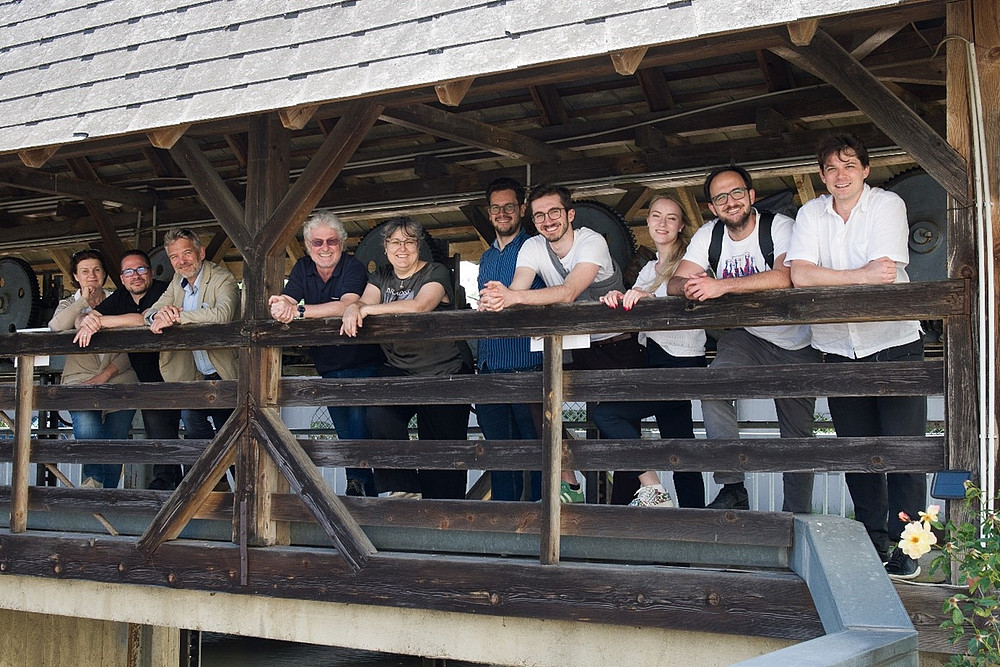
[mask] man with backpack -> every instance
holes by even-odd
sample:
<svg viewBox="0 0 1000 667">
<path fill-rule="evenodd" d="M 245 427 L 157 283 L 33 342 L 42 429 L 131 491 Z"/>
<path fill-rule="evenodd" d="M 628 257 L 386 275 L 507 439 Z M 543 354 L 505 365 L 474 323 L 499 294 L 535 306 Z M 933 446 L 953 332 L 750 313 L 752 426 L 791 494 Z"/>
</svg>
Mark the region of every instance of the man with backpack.
<svg viewBox="0 0 1000 667">
<path fill-rule="evenodd" d="M 712 170 L 705 179 L 704 190 L 711 212 L 718 217 L 696 231 L 684 257 L 668 285 L 668 293 L 697 301 L 717 298 L 729 293 L 747 293 L 791 287 L 789 271 L 783 264 L 794 221 L 789 217 L 756 209 L 752 178 L 745 169 L 732 165 Z M 821 362 L 821 355 L 810 346 L 810 328 L 804 324 L 727 329 L 717 341 L 717 355 L 709 367 L 748 367 Z M 815 398 L 775 398 L 775 404 L 781 437 L 812 437 Z M 734 400 L 702 400 L 703 417 L 708 439 L 739 439 L 739 431 L 736 407 Z M 724 486 L 708 509 L 749 509 L 749 500 L 742 472 L 716 472 L 713 479 Z M 785 473 L 783 511 L 809 512 L 811 508 L 813 473 Z"/>
</svg>

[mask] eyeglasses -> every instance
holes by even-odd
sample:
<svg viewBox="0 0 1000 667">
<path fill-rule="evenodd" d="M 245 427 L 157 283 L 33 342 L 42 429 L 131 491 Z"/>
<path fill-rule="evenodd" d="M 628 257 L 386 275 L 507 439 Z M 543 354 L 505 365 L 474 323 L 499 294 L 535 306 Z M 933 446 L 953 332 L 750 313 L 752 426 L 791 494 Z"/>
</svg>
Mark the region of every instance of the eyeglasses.
<svg viewBox="0 0 1000 667">
<path fill-rule="evenodd" d="M 125 278 L 130 278 L 135 275 L 144 276 L 150 271 L 150 267 L 141 266 L 143 267 L 131 268 L 122 270 L 121 275 Z"/>
<path fill-rule="evenodd" d="M 339 237 L 334 237 L 327 239 L 310 239 L 309 242 L 310 246 L 317 249 L 321 248 L 325 245 L 334 248 L 341 245 L 342 241 Z"/>
<path fill-rule="evenodd" d="M 736 201 L 740 201 L 744 199 L 748 192 L 748 188 L 738 187 L 726 193 L 721 193 L 712 197 L 711 199 L 712 203 L 718 206 L 724 205 L 730 197 Z"/>
<path fill-rule="evenodd" d="M 408 250 L 415 250 L 418 245 L 418 241 L 415 239 L 409 238 L 404 240 L 392 239 L 386 241 L 385 244 L 388 249 L 392 251 L 396 251 L 402 247 Z"/>
<path fill-rule="evenodd" d="M 533 213 L 532 218 L 536 223 L 540 223 L 544 221 L 546 217 L 550 220 L 559 220 L 563 211 L 568 210 L 561 207 L 556 208 L 552 208 L 545 212 L 539 212 Z"/>
<path fill-rule="evenodd" d="M 516 209 L 517 209 L 518 205 L 514 203 L 508 203 L 501 206 L 495 204 L 487 206 L 487 209 L 490 215 L 497 215 L 502 212 L 508 214 L 513 214 Z"/>
</svg>

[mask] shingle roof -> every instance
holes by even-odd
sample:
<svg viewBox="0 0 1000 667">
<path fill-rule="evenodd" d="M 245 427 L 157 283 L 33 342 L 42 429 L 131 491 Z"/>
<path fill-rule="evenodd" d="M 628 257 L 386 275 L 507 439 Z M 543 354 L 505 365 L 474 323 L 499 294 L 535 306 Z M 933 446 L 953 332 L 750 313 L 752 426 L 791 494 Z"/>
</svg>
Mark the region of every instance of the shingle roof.
<svg viewBox="0 0 1000 667">
<path fill-rule="evenodd" d="M 689 38 L 743 28 L 782 23 L 816 14 L 820 8 L 825 15 L 897 3 L 901 0 L 832 0 L 820 5 L 803 0 L 775 3 L 768 0 L 615 0 L 557 3 L 517 0 L 350 0 L 337 2 L 237 0 L 10 0 L 0 3 L 0 152 L 57 144 L 366 95 Z"/>
</svg>

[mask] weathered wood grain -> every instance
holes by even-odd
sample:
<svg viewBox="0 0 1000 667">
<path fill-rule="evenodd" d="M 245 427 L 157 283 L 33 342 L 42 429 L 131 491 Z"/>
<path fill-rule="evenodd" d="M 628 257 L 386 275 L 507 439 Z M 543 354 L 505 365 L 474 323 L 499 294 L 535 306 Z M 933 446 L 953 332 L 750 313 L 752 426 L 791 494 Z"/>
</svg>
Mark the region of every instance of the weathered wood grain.
<svg viewBox="0 0 1000 667">
<path fill-rule="evenodd" d="M 20 356 L 18 360 L 18 366 L 16 372 L 16 382 L 17 406 L 15 416 L 11 480 L 12 487 L 9 523 L 11 531 L 17 533 L 25 531 L 27 526 L 28 496 L 30 479 L 31 435 L 31 419 L 36 387 L 33 379 L 35 360 L 34 356 Z"/>
</svg>

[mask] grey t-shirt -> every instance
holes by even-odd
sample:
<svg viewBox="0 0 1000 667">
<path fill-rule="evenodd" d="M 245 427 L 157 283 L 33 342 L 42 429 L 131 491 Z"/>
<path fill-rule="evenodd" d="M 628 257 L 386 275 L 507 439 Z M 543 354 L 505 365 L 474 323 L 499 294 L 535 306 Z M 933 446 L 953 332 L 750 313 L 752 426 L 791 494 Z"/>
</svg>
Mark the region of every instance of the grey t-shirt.
<svg viewBox="0 0 1000 667">
<path fill-rule="evenodd" d="M 434 375 L 457 374 L 468 364 L 468 347 L 464 341 L 420 341 L 416 342 L 387 343 L 381 345 L 388 364 L 411 375 Z M 406 279 L 399 279 L 391 266 L 380 267 L 369 278 L 369 282 L 379 288 L 382 303 L 413 299 L 424 285 L 437 282 L 443 286 L 446 296 L 435 310 L 449 310 L 455 298 L 448 269 L 440 263 L 431 262 Z"/>
</svg>

